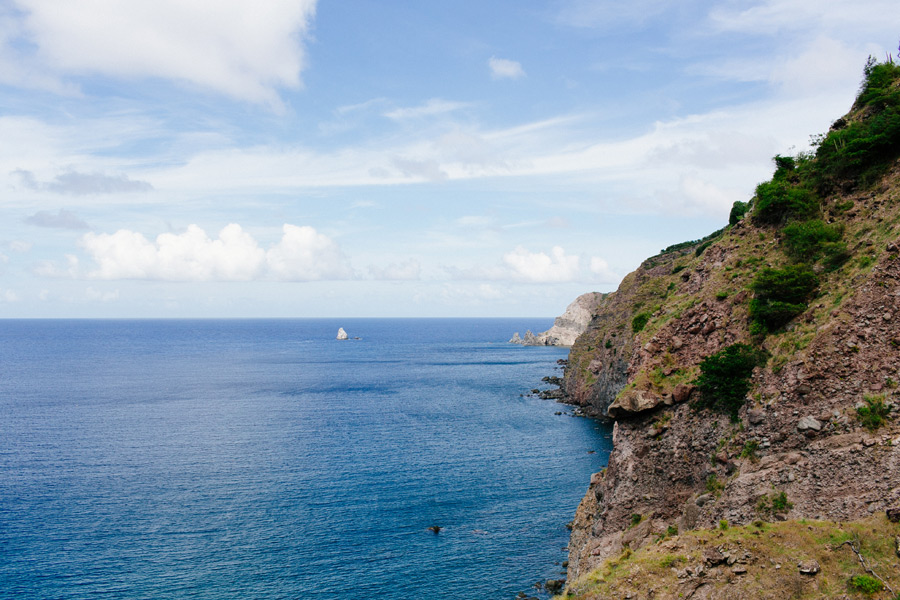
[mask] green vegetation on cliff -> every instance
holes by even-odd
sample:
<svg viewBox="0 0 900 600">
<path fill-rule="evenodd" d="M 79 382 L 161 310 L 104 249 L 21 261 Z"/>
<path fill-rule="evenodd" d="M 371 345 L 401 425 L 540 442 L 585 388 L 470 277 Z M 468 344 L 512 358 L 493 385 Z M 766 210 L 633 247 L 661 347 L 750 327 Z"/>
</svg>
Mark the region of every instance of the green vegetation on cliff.
<svg viewBox="0 0 900 600">
<path fill-rule="evenodd" d="M 695 381 L 700 397 L 695 404 L 701 408 L 708 408 L 729 414 L 733 420 L 737 420 L 738 413 L 751 386 L 750 379 L 753 369 L 763 361 L 765 354 L 750 345 L 738 343 L 730 346 L 705 358 L 700 365 L 701 374 Z"/>
<path fill-rule="evenodd" d="M 900 66 L 868 61 L 860 93 L 850 112 L 819 138 L 813 151 L 793 156 L 776 156 L 772 180 L 759 184 L 751 200 L 734 204 L 727 227 L 702 239 L 673 245 L 646 261 L 599 305 L 589 330 L 573 346 L 566 377 L 568 389 L 579 392 L 578 401 L 617 419 L 617 441 L 607 470 L 593 481 L 576 518 L 570 552 L 570 595 L 581 598 L 632 597 L 674 598 L 691 596 L 702 585 L 704 597 L 862 597 L 884 584 L 859 564 L 857 550 L 892 587 L 900 589 L 895 541 L 900 529 L 885 519 L 884 510 L 897 507 L 900 388 L 900 337 L 896 330 L 900 301 Z M 719 563 L 704 558 L 705 550 L 731 553 L 735 561 Z M 821 571 L 805 573 L 797 564 L 815 560 Z M 767 525 L 756 519 L 816 518 Z"/>
</svg>

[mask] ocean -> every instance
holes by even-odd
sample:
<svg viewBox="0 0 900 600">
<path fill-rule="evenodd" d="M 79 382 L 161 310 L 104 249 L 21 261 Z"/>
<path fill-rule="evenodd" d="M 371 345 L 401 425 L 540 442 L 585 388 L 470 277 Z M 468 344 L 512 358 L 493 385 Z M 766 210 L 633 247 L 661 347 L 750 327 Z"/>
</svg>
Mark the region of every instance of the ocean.
<svg viewBox="0 0 900 600">
<path fill-rule="evenodd" d="M 512 599 L 520 591 L 547 598 L 531 586 L 539 580 L 560 577 L 570 521 L 592 473 L 604 467 L 611 445 L 610 430 L 590 419 L 574 417 L 567 407 L 530 395 L 545 375 L 561 375 L 556 360 L 567 357 L 567 348 L 513 346 L 506 342 L 515 331 L 548 329 L 550 319 L 301 319 L 293 320 L 0 320 L 0 598 L 233 598 L 337 600 Z M 335 341 L 339 326 L 357 340 Z"/>
</svg>

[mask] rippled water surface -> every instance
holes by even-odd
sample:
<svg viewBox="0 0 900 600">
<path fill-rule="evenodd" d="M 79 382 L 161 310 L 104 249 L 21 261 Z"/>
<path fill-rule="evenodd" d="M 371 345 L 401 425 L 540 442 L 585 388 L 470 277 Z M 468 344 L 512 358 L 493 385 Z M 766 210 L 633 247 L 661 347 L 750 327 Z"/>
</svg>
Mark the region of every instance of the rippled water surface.
<svg viewBox="0 0 900 600">
<path fill-rule="evenodd" d="M 571 519 L 591 473 L 603 467 L 610 445 L 608 433 L 591 420 L 555 415 L 563 406 L 527 395 L 545 375 L 560 375 L 555 362 L 568 352 L 558 348 L 524 348 L 504 343 L 516 331 L 547 329 L 545 320 L 345 320 L 107 321 L 0 321 L 0 589 L 7 598 L 113 598 L 510 599 L 539 580 L 558 576 L 568 536 L 565 523 Z M 361 340 L 334 340 L 340 326 Z M 443 528 L 438 536 L 427 530 L 434 524 Z"/>
</svg>

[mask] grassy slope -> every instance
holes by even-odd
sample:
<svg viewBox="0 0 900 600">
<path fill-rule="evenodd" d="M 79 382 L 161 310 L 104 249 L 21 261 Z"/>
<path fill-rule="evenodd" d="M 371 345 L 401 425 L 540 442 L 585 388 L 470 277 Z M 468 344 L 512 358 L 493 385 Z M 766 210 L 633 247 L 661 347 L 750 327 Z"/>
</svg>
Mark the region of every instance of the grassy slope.
<svg viewBox="0 0 900 600">
<path fill-rule="evenodd" d="M 855 554 L 844 542 L 855 541 L 867 564 L 895 590 L 900 590 L 900 562 L 896 550 L 900 524 L 889 522 L 882 514 L 861 522 L 845 523 L 800 520 L 774 523 L 758 522 L 742 527 L 694 531 L 660 541 L 634 552 L 626 552 L 570 586 L 570 595 L 556 597 L 583 600 L 626 597 L 663 599 L 688 597 L 699 587 L 706 587 L 704 595 L 711 598 L 783 598 L 810 599 L 846 595 L 850 598 L 889 598 L 887 590 L 871 596 L 851 586 L 851 577 L 867 574 Z M 708 566 L 704 562 L 704 550 L 716 547 L 736 561 L 731 565 Z M 798 563 L 816 560 L 822 569 L 816 576 L 799 573 Z M 697 577 L 696 572 L 702 564 L 704 573 Z M 738 575 L 734 570 L 747 572 Z"/>
</svg>

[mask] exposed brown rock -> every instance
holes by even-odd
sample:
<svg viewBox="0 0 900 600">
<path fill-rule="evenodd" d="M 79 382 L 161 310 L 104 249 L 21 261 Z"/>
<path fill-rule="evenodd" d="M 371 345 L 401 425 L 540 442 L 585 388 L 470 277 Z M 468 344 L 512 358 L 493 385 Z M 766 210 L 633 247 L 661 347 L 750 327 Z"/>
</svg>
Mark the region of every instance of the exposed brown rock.
<svg viewBox="0 0 900 600">
<path fill-rule="evenodd" d="M 607 413 L 610 418 L 623 418 L 629 415 L 634 415 L 643 412 L 651 410 L 663 403 L 663 398 L 643 390 L 624 390 L 609 407 Z"/>
<path fill-rule="evenodd" d="M 821 296 L 783 333 L 767 336 L 764 347 L 772 355 L 767 365 L 754 371 L 751 390 L 735 425 L 727 415 L 691 408 L 692 383 L 704 358 L 734 343 L 752 343 L 746 311 L 753 294 L 747 290 L 759 267 L 785 264 L 777 233 L 743 219 L 697 257 L 692 248 L 649 259 L 600 302 L 591 324 L 573 345 L 563 385 L 573 401 L 593 414 L 614 419 L 614 448 L 604 475 L 593 480 L 573 523 L 568 572 L 570 582 L 623 550 L 626 534 L 633 546 L 663 536 L 670 525 L 685 530 L 716 527 L 722 519 L 739 526 L 761 518 L 855 520 L 886 509 L 900 521 L 900 421 L 894 408 L 879 430 L 871 434 L 860 422 L 856 412 L 866 396 L 877 396 L 889 406 L 900 406 L 900 338 L 895 319 L 900 312 L 900 255 L 894 234 L 871 224 L 896 223 L 900 216 L 900 168 L 898 164 L 876 192 L 855 192 L 828 202 L 853 201 L 853 215 L 840 214 L 854 258 L 842 270 L 822 273 Z M 652 316 L 642 331 L 632 332 L 633 315 L 652 308 Z M 783 491 L 788 504 L 782 510 L 758 509 Z M 631 514 L 654 515 L 640 528 L 629 529 Z M 873 256 L 873 265 L 860 269 L 856 256 Z"/>
</svg>

